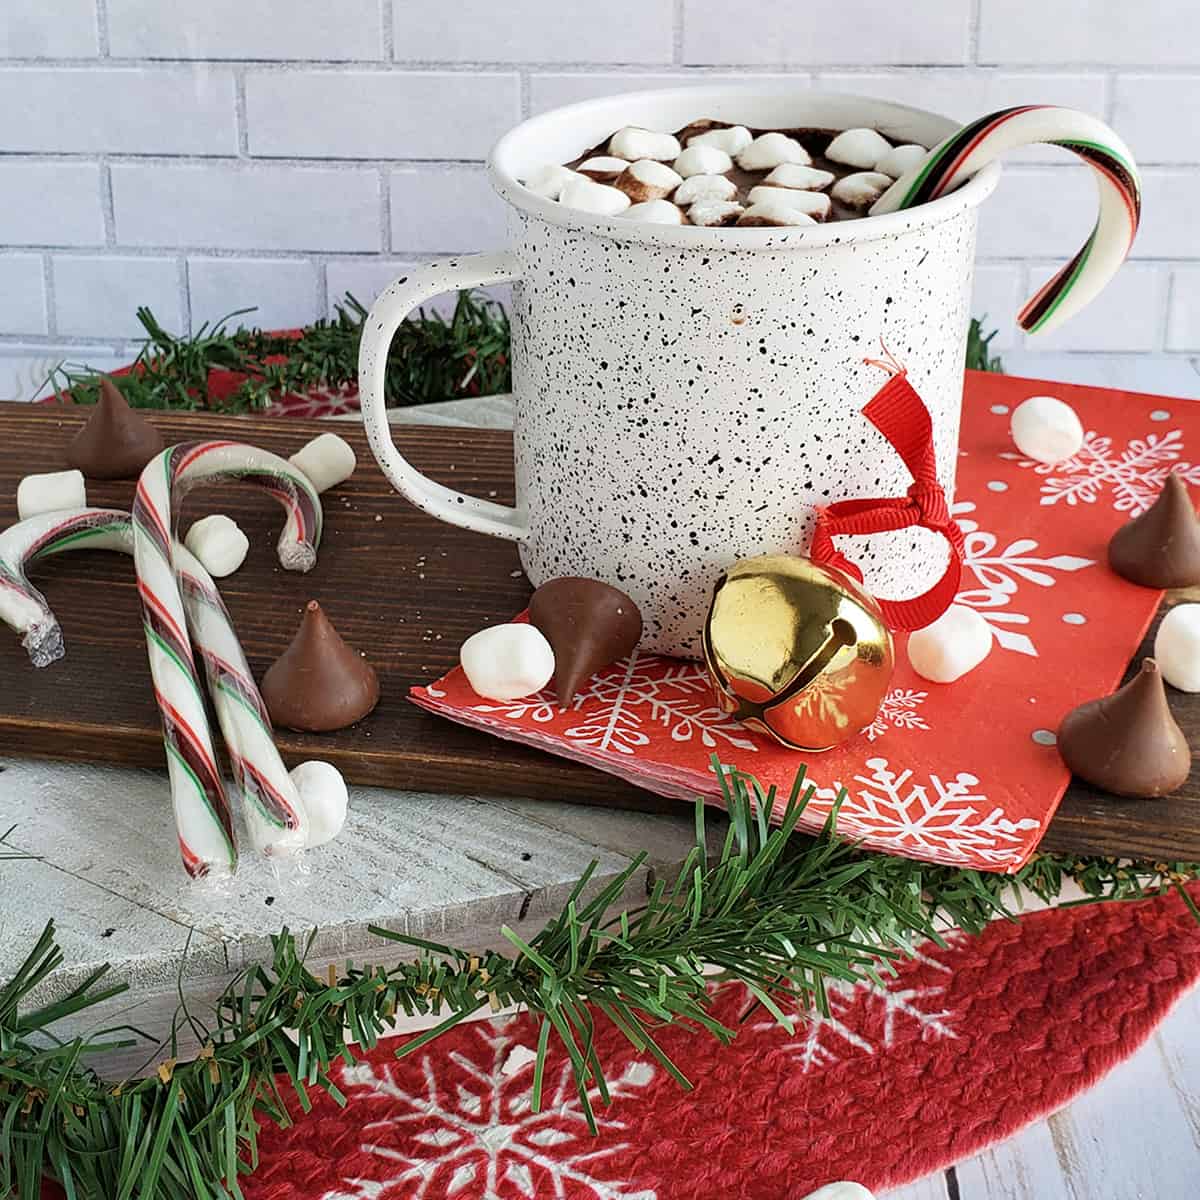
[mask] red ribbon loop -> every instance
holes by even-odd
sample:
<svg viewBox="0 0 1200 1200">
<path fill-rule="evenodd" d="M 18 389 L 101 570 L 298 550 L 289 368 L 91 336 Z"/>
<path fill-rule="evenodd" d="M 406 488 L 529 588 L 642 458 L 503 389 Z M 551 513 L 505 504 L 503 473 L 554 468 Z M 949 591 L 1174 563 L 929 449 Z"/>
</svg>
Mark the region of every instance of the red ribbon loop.
<svg viewBox="0 0 1200 1200">
<path fill-rule="evenodd" d="M 885 621 L 895 632 L 921 628 L 933 622 L 948 608 L 957 593 L 962 571 L 963 534 L 951 514 L 938 478 L 930 414 L 902 371 L 897 371 L 862 411 L 898 453 L 914 478 L 904 497 L 853 500 L 834 503 L 818 511 L 810 553 L 811 560 L 836 567 L 862 581 L 862 571 L 835 548 L 832 538 L 841 535 L 859 536 L 919 526 L 943 535 L 951 547 L 950 558 L 942 578 L 922 595 L 904 600 L 879 599 Z"/>
</svg>

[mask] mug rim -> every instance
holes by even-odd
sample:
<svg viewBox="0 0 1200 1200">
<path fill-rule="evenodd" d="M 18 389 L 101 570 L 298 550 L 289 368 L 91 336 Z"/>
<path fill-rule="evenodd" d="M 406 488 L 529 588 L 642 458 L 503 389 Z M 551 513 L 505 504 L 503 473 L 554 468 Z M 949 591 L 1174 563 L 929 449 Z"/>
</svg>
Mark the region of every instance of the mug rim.
<svg viewBox="0 0 1200 1200">
<path fill-rule="evenodd" d="M 516 145 L 538 128 L 608 107 L 635 106 L 694 98 L 699 106 L 707 100 L 736 104 L 739 98 L 762 100 L 814 97 L 882 107 L 891 115 L 912 117 L 946 125 L 938 140 L 961 127 L 961 123 L 936 112 L 860 94 L 776 84 L 771 86 L 734 84 L 717 87 L 693 86 L 622 93 L 585 100 L 548 110 L 516 125 L 495 143 L 486 162 L 490 185 L 508 205 L 550 225 L 625 242 L 638 242 L 709 251 L 797 249 L 874 241 L 942 223 L 970 207 L 978 206 L 996 188 L 1002 168 L 998 161 L 988 165 L 955 191 L 935 200 L 897 212 L 808 226 L 740 228 L 662 225 L 586 213 L 539 196 L 526 188 L 506 165 Z"/>
</svg>

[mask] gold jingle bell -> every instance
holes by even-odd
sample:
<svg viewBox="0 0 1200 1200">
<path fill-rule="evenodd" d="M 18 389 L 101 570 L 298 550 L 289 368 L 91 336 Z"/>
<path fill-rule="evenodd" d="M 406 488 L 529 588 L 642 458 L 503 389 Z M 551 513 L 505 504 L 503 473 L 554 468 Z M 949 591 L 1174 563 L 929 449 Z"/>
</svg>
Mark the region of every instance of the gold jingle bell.
<svg viewBox="0 0 1200 1200">
<path fill-rule="evenodd" d="M 722 710 L 793 749 L 822 752 L 850 739 L 872 722 L 888 690 L 894 663 L 893 643 L 877 601 L 854 580 L 836 568 L 791 555 L 766 555 L 738 561 L 716 584 L 704 631 L 704 652 L 708 672 Z"/>
</svg>

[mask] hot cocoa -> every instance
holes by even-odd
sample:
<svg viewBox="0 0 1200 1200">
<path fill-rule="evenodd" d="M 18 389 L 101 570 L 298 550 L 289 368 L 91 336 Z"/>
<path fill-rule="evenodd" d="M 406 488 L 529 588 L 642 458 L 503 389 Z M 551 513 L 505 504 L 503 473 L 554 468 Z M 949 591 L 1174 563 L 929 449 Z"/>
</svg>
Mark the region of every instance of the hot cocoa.
<svg viewBox="0 0 1200 1200">
<path fill-rule="evenodd" d="M 793 226 L 862 217 L 893 182 L 928 154 L 925 146 L 895 143 L 873 128 L 835 130 L 815 128 L 756 129 L 705 119 L 692 122 L 672 134 L 627 126 L 568 164 L 548 166 L 532 174 L 524 183 L 538 194 L 583 211 L 659 223 L 711 226 Z"/>
</svg>

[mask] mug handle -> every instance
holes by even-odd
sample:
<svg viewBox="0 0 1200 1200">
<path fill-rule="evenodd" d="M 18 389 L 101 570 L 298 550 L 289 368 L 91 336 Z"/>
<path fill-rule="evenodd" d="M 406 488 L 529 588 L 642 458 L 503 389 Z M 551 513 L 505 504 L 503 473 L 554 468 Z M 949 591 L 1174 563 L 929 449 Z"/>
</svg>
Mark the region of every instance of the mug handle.
<svg viewBox="0 0 1200 1200">
<path fill-rule="evenodd" d="M 520 510 L 473 497 L 441 485 L 416 470 L 397 449 L 392 438 L 385 403 L 385 383 L 389 346 L 399 327 L 416 307 L 444 292 L 516 281 L 520 276 L 520 269 L 510 252 L 469 255 L 419 267 L 390 284 L 377 298 L 364 321 L 358 361 L 359 395 L 364 426 L 373 453 L 388 480 L 412 505 L 446 522 L 478 532 L 510 540 L 524 540 L 528 531 L 525 514 Z"/>
</svg>

